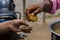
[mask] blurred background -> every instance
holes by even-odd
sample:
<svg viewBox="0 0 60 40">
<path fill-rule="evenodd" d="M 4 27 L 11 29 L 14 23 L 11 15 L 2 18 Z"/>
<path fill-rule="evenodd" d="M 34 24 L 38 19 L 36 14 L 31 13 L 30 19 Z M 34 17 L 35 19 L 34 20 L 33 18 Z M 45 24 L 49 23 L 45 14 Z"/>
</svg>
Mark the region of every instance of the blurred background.
<svg viewBox="0 0 60 40">
<path fill-rule="evenodd" d="M 52 14 L 48 14 L 48 13 L 44 14 L 43 12 L 42 13 L 38 14 L 38 21 L 37 22 L 26 22 L 29 23 L 29 25 L 31 25 L 33 28 L 32 32 L 29 34 L 29 36 L 25 38 L 25 40 L 51 40 L 51 34 L 49 29 L 49 24 L 50 24 L 50 22 L 52 22 L 53 20 L 60 19 L 60 10 L 57 10 L 57 12 L 53 15 Z M 23 0 L 14 0 L 15 1 L 16 7 L 15 10 L 21 12 L 22 15 L 22 19 L 23 19 Z M 26 0 L 26 9 L 29 5 L 36 4 L 43 2 L 43 0 Z M 45 16 L 44 16 L 45 15 Z"/>
</svg>

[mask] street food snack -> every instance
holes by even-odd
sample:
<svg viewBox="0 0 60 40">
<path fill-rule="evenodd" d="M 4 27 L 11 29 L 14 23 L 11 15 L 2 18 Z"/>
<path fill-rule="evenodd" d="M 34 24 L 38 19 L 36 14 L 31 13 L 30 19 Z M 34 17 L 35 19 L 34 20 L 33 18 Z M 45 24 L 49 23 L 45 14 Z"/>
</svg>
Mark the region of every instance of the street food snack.
<svg viewBox="0 0 60 40">
<path fill-rule="evenodd" d="M 26 33 L 30 33 L 30 32 L 32 29 L 32 27 L 23 25 L 20 26 L 21 31 L 25 32 Z"/>
<path fill-rule="evenodd" d="M 26 19 L 29 21 L 36 22 L 38 18 L 37 16 L 30 14 L 27 16 L 26 15 Z"/>
</svg>

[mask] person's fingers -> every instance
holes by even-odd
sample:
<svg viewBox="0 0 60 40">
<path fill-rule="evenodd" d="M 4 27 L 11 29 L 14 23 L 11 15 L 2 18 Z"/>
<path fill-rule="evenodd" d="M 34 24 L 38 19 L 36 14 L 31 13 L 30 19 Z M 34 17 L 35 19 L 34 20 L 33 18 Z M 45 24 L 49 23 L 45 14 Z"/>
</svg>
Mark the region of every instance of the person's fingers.
<svg viewBox="0 0 60 40">
<path fill-rule="evenodd" d="M 12 20 L 10 25 L 9 28 L 13 31 L 17 32 L 20 31 L 20 30 L 19 26 L 23 25 L 28 26 L 28 24 L 21 20 L 15 19 L 17 20 Z"/>
<path fill-rule="evenodd" d="M 31 14 L 36 15 L 41 12 L 39 7 L 38 9 L 33 12 L 33 13 Z"/>
<path fill-rule="evenodd" d="M 28 24 L 21 20 L 15 19 L 17 20 L 13 20 L 12 24 L 15 26 L 25 25 L 28 26 Z"/>
<path fill-rule="evenodd" d="M 26 9 L 27 14 L 28 13 L 32 13 L 33 12 L 38 8 L 39 8 L 39 7 L 35 5 L 32 5 L 27 8 Z"/>
<path fill-rule="evenodd" d="M 21 20 L 20 21 L 20 25 L 24 25 L 28 26 L 29 25 L 25 22 Z"/>
<path fill-rule="evenodd" d="M 15 32 L 17 32 L 21 31 L 20 28 L 17 27 L 13 25 L 10 25 L 9 29 L 10 27 L 10 31 L 11 30 Z"/>
</svg>

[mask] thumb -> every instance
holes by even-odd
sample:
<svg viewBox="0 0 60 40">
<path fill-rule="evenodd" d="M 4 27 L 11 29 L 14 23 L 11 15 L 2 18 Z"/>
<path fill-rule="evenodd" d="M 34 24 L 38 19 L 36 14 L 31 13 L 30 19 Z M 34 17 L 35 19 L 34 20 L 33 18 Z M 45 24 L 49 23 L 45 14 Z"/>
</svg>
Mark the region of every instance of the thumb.
<svg viewBox="0 0 60 40">
<path fill-rule="evenodd" d="M 24 25 L 28 26 L 29 25 L 25 22 L 21 20 L 19 21 L 20 23 L 20 25 Z"/>
<path fill-rule="evenodd" d="M 21 20 L 16 19 L 16 20 L 13 21 L 13 25 L 19 25 L 17 26 L 21 25 L 25 25 L 27 26 L 29 25 L 25 22 Z"/>
</svg>

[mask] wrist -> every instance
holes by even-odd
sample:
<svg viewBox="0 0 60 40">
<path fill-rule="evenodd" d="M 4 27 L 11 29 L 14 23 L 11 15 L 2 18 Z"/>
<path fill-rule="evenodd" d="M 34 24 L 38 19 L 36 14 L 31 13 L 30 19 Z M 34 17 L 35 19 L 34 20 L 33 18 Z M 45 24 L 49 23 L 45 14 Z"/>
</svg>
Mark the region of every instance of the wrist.
<svg viewBox="0 0 60 40">
<path fill-rule="evenodd" d="M 10 31 L 10 26 L 12 23 L 12 21 L 7 21 L 3 23 L 2 24 L 3 30 L 8 31 Z"/>
<path fill-rule="evenodd" d="M 45 12 L 50 12 L 52 10 L 52 6 L 53 6 L 51 1 L 44 1 L 44 6 L 42 11 Z"/>
<path fill-rule="evenodd" d="M 10 24 L 9 20 L 8 22 L 6 22 L 0 23 L 0 31 L 2 34 L 10 30 L 9 26 Z"/>
</svg>

